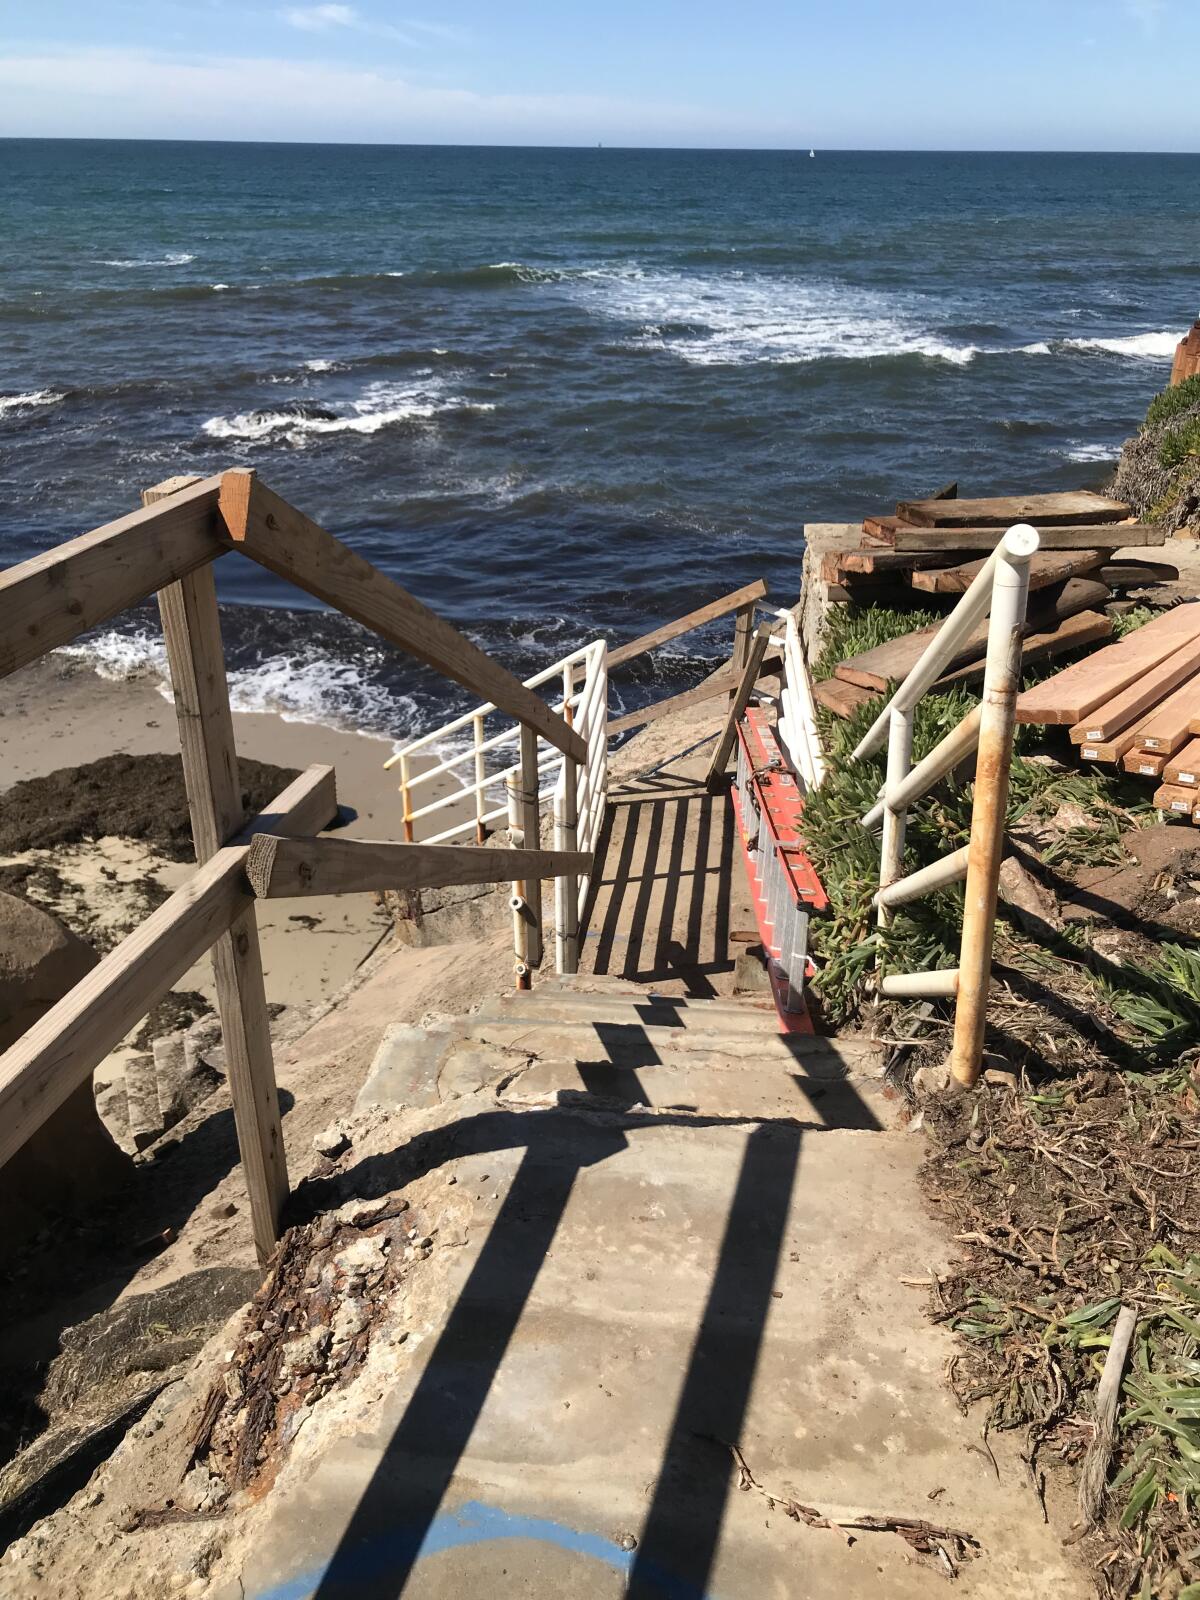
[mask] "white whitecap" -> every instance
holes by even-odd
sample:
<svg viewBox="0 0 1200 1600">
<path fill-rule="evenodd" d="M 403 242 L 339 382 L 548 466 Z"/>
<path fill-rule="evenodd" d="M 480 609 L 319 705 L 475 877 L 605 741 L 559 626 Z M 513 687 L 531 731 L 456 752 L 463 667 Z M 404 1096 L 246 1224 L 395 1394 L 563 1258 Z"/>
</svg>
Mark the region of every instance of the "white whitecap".
<svg viewBox="0 0 1200 1600">
<path fill-rule="evenodd" d="M 1081 463 L 1110 462 L 1118 459 L 1122 447 L 1118 444 L 1096 444 L 1076 443 L 1065 451 L 1066 458 L 1074 462 Z"/>
<path fill-rule="evenodd" d="M 211 438 L 257 442 L 278 437 L 297 447 L 314 437 L 342 433 L 370 435 L 397 424 L 430 421 L 439 415 L 452 412 L 489 412 L 495 406 L 447 393 L 444 384 L 436 381 L 415 384 L 373 383 L 338 416 L 306 416 L 295 411 L 264 410 L 209 418 L 203 425 L 203 432 Z"/>
<path fill-rule="evenodd" d="M 7 396 L 0 396 L 0 416 L 13 412 L 56 404 L 65 398 L 65 392 L 44 389 Z"/>
<path fill-rule="evenodd" d="M 321 358 L 314 358 L 305 361 L 303 364 L 306 369 L 313 372 L 329 372 L 335 370 L 335 362 L 329 359 Z"/>
<path fill-rule="evenodd" d="M 694 364 L 799 364 L 825 359 L 862 360 L 914 355 L 965 367 L 981 352 L 977 344 L 956 342 L 933 331 L 941 309 L 916 295 L 897 294 L 823 281 L 805 282 L 762 274 L 686 274 L 619 268 L 590 270 L 564 280 L 562 292 L 601 315 L 635 326 L 634 343 L 663 350 Z"/>
<path fill-rule="evenodd" d="M 101 264 L 112 267 L 124 269 L 166 266 L 183 266 L 195 260 L 195 254 L 183 252 L 177 252 L 154 258 L 129 258 L 103 259 Z"/>
<path fill-rule="evenodd" d="M 1173 357 L 1181 336 L 1177 330 L 1165 330 L 1115 337 L 1074 337 L 1062 341 L 1069 348 L 1084 351 L 1097 351 L 1139 359 L 1162 361 L 1170 361 Z"/>
</svg>

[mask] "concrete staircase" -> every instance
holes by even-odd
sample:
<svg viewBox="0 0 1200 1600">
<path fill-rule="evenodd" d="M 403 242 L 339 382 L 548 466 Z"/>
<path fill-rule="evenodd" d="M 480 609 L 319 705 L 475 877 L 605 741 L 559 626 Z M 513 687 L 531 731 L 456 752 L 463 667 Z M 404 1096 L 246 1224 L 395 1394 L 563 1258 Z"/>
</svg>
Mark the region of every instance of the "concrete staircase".
<svg viewBox="0 0 1200 1600">
<path fill-rule="evenodd" d="M 809 1126 L 880 1127 L 887 1112 L 879 1080 L 879 1052 L 870 1043 L 781 1034 L 774 1007 L 743 998 L 670 996 L 624 980 L 590 975 L 545 980 L 534 990 L 495 998 L 467 1016 L 430 1022 L 424 1027 L 394 1024 L 385 1035 L 358 1103 L 392 1110 L 424 1108 L 488 1088 L 508 1106 L 572 1105 L 613 1112 L 642 1108 L 741 1120 L 783 1120 Z"/>
</svg>

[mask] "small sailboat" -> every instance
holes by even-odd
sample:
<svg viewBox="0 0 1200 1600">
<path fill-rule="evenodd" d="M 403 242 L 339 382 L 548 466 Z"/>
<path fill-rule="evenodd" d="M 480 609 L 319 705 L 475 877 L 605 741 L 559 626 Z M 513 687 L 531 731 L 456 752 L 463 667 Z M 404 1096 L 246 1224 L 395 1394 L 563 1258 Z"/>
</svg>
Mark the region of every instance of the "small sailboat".
<svg viewBox="0 0 1200 1600">
<path fill-rule="evenodd" d="M 815 158 L 815 149 L 810 148 L 809 155 L 809 159 Z"/>
</svg>

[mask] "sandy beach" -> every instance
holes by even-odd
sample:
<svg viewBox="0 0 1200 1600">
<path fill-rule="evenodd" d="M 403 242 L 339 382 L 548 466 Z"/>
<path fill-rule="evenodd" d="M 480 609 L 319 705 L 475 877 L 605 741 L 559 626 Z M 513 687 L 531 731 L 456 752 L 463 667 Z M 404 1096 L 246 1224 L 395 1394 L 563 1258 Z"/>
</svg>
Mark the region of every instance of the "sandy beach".
<svg viewBox="0 0 1200 1600">
<path fill-rule="evenodd" d="M 179 753 L 175 708 L 152 680 L 108 681 L 68 657 L 52 656 L 0 684 L 0 788 L 84 765 L 118 753 L 139 756 Z M 128 932 L 163 896 L 185 882 L 192 868 L 140 839 L 109 836 L 0 853 L 0 874 L 30 868 L 24 894 L 52 910 L 103 953 Z M 391 930 L 390 917 L 370 894 L 262 903 L 258 916 L 268 1002 L 291 1007 L 317 1008 L 344 986 Z M 288 769 L 326 762 L 334 766 L 346 837 L 398 839 L 403 837 L 401 805 L 394 777 L 382 768 L 394 745 L 388 740 L 285 719 L 268 713 L 234 714 L 239 755 Z M 185 975 L 175 989 L 213 1002 L 212 965 L 206 956 Z M 442 778 L 423 789 L 421 801 L 452 790 Z M 126 1050 L 96 1076 L 101 1083 L 117 1069 Z"/>
</svg>

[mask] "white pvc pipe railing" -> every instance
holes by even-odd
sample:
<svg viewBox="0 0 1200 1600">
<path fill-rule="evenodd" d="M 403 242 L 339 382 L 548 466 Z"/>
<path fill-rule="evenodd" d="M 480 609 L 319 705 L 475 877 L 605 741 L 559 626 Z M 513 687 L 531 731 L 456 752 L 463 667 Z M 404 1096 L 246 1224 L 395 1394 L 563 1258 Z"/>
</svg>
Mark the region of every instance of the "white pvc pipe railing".
<svg viewBox="0 0 1200 1600">
<path fill-rule="evenodd" d="M 879 975 L 878 990 L 885 997 L 952 996 L 956 998 L 954 1041 L 950 1061 L 951 1073 L 960 1084 L 974 1084 L 980 1070 L 1000 866 L 1003 850 L 1017 696 L 1020 689 L 1021 644 L 1027 609 L 1030 563 L 1040 544 L 1035 529 L 1020 523 L 1009 529 L 853 754 L 860 761 L 888 741 L 886 775 L 879 801 L 861 819 L 869 829 L 882 824 L 879 890 L 874 898 L 881 926 L 887 927 L 893 909 L 956 881 L 966 881 L 959 967 L 952 971 Z M 969 845 L 908 876 L 901 875 L 908 808 L 973 751 L 978 749 Z M 911 761 L 914 709 L 985 614 L 990 615 L 982 701 L 914 768 Z"/>
</svg>

